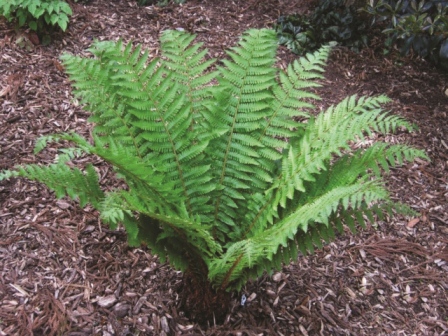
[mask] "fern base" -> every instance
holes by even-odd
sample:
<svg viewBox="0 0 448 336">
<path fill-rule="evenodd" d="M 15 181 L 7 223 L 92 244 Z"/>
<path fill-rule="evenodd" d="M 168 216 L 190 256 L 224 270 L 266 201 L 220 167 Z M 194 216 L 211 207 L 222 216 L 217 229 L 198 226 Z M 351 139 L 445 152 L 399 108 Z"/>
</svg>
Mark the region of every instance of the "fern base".
<svg viewBox="0 0 448 336">
<path fill-rule="evenodd" d="M 180 308 L 184 311 L 186 315 L 189 319 L 198 323 L 203 326 L 210 326 L 223 323 L 230 308 L 232 294 L 222 289 L 215 290 L 207 279 L 207 277 L 199 277 L 196 273 L 189 271 L 184 272 L 182 287 L 180 288 L 181 304 Z"/>
</svg>

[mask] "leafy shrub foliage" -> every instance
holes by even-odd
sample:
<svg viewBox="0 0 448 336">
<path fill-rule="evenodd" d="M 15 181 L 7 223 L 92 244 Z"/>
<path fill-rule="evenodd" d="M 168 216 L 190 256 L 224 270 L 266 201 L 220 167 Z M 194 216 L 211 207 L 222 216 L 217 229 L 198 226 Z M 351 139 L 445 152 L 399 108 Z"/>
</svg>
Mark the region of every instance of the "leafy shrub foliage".
<svg viewBox="0 0 448 336">
<path fill-rule="evenodd" d="M 304 55 L 307 52 L 312 51 L 329 42 L 335 41 L 355 51 L 359 51 L 364 46 L 368 44 L 367 36 L 365 32 L 366 26 L 365 20 L 361 19 L 359 14 L 354 6 L 347 6 L 345 0 L 338 0 L 334 1 L 326 0 L 321 0 L 311 15 L 297 15 L 281 16 L 277 21 L 275 28 L 277 32 L 280 44 L 285 45 L 296 54 Z"/>
<path fill-rule="evenodd" d="M 0 16 L 4 16 L 9 21 L 16 20 L 19 27 L 26 25 L 31 29 L 40 32 L 46 31 L 47 27 L 58 26 L 64 31 L 66 30 L 69 20 L 69 16 L 73 13 L 70 7 L 65 1 L 59 0 L 7 0 L 0 2 Z"/>
<path fill-rule="evenodd" d="M 78 95 L 91 115 L 90 120 L 94 125 L 91 142 L 74 133 L 47 136 L 40 139 L 35 147 L 38 153 L 50 141 L 69 140 L 76 146 L 64 151 L 58 162 L 47 166 L 29 165 L 2 172 L 0 179 L 21 176 L 44 183 L 60 197 L 67 196 L 79 200 L 81 207 L 89 203 L 101 213 L 102 220 L 115 228 L 120 222 L 126 227 L 130 245 L 147 244 L 163 261 L 167 258 L 173 267 L 186 272 L 215 290 L 239 290 L 249 278 L 257 277 L 297 258 L 299 251 L 305 254 L 333 239 L 336 231 L 342 232 L 345 223 L 354 231 L 355 226 L 393 209 L 403 213 L 412 213 L 411 209 L 390 200 L 381 178 L 381 171 L 418 157 L 425 157 L 423 152 L 406 146 L 377 142 L 369 148 L 352 149 L 349 144 L 375 132 L 384 134 L 400 128 L 411 129 L 411 125 L 402 118 L 384 113 L 380 105 L 389 101 L 384 95 L 372 98 L 351 96 L 315 117 L 305 112 L 314 106 L 309 101 L 319 97 L 311 91 L 322 77 L 323 67 L 330 51 L 327 46 L 294 62 L 285 70 L 275 69 L 276 35 L 273 30 L 248 30 L 215 71 L 209 70 L 215 60 L 206 60 L 207 51 L 192 43 L 195 36 L 179 31 L 165 31 L 161 37 L 162 57 L 148 62 L 149 53 L 120 42 L 97 42 L 89 49 L 94 58 L 83 58 L 65 54 L 62 58 Z M 103 192 L 94 168 L 89 164 L 84 170 L 70 167 L 65 163 L 80 152 L 95 154 L 113 166 L 118 177 L 127 183 L 127 188 Z"/>
<path fill-rule="evenodd" d="M 383 31 L 390 36 L 385 44 L 389 47 L 396 43 L 399 47 L 402 54 L 408 54 L 411 49 L 419 55 L 432 61 L 448 70 L 448 1 L 432 0 L 418 2 L 405 0 L 380 0 L 371 2 L 366 11 L 373 15 L 373 22 L 378 21 L 387 21 L 387 28 Z"/>
</svg>

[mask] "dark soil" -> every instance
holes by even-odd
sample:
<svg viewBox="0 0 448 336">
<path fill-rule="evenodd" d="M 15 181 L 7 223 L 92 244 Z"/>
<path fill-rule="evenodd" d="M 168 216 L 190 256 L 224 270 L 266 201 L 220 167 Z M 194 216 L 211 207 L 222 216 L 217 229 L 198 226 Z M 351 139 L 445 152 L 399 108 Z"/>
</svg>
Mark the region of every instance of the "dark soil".
<svg viewBox="0 0 448 336">
<path fill-rule="evenodd" d="M 179 306 L 185 313 L 188 318 L 204 327 L 217 324 L 222 324 L 228 314 L 232 299 L 232 294 L 222 289 L 215 289 L 207 279 L 207 273 L 199 275 L 187 270 L 184 274 L 182 283 L 179 291 L 178 291 L 181 298 L 181 302 Z"/>
<path fill-rule="evenodd" d="M 205 327 L 191 321 L 180 307 L 181 300 L 178 293 L 184 275 L 163 264 L 145 248 L 128 248 L 124 231 L 111 231 L 99 223 L 98 214 L 89 207 L 82 209 L 68 199 L 58 200 L 44 186 L 21 179 L 0 182 L 0 335 L 361 335 L 448 335 L 448 76 L 419 58 L 402 57 L 394 53 L 384 56 L 382 52 L 382 38 L 379 34 L 367 49 L 356 55 L 342 47 L 334 48 L 320 92 L 322 99 L 317 106 L 319 111 L 351 94 L 367 95 L 386 94 L 394 100 L 388 108 L 419 126 L 415 133 L 401 133 L 386 137 L 386 141 L 406 143 L 427 151 L 431 162 L 419 160 L 392 171 L 387 180 L 394 199 L 409 204 L 422 215 L 417 218 L 404 218 L 397 216 L 378 222 L 354 235 L 347 233 L 311 256 L 303 257 L 274 274 L 248 283 L 241 292 L 233 295 L 229 312 L 221 325 Z M 50 46 L 40 45 L 37 37 L 0 20 L 0 170 L 20 164 L 53 162 L 57 149 L 56 145 L 36 156 L 32 152 L 36 138 L 42 135 L 72 130 L 88 136 L 91 127 L 86 122 L 88 115 L 71 94 L 70 84 L 58 59 L 63 51 L 83 55 L 94 39 L 121 39 L 142 44 L 157 56 L 159 33 L 166 29 L 181 28 L 195 33 L 208 49 L 210 57 L 224 57 L 224 50 L 235 43 L 242 32 L 249 28 L 270 27 L 280 14 L 306 11 L 312 2 L 295 0 L 243 1 L 189 0 L 183 5 L 138 7 L 134 1 L 117 1 L 94 0 L 87 3 L 71 3 L 75 12 L 66 33 L 56 33 Z M 109 167 L 94 158 L 104 186 L 113 186 Z M 281 46 L 278 61 L 282 67 L 296 57 Z M 243 293 L 248 299 L 242 307 L 240 302 Z M 83 164 L 86 159 L 78 159 L 73 164 Z M 16 42 L 19 37 L 25 42 L 19 46 Z"/>
</svg>

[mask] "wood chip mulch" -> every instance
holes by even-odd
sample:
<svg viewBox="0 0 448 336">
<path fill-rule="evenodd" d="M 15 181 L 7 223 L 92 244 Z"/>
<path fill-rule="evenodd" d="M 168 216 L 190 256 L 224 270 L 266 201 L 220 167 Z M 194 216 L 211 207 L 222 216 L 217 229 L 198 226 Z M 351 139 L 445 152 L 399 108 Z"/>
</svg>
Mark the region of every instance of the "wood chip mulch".
<svg viewBox="0 0 448 336">
<path fill-rule="evenodd" d="M 250 282 L 234 298 L 232 309 L 223 325 L 204 328 L 188 320 L 180 309 L 177 292 L 183 275 L 162 263 L 145 248 L 128 248 L 124 231 L 111 231 L 99 223 L 97 214 L 89 207 L 82 209 L 68 199 L 55 200 L 54 195 L 41 185 L 21 179 L 0 182 L 0 335 L 347 335 L 448 335 L 448 76 L 418 58 L 383 55 L 380 36 L 368 48 L 358 55 L 337 46 L 332 54 L 320 93 L 323 99 L 318 105 L 321 109 L 351 94 L 388 94 L 393 100 L 389 109 L 415 123 L 420 129 L 412 134 L 402 132 L 384 139 L 393 142 L 407 143 L 426 150 L 432 162 L 419 160 L 392 171 L 387 180 L 394 199 L 409 204 L 422 214 L 417 218 L 391 217 L 353 235 L 348 232 L 312 255 L 302 257 L 275 274 Z M 62 52 L 84 55 L 93 40 L 118 39 L 144 44 L 154 56 L 158 54 L 158 37 L 162 30 L 180 28 L 196 33 L 208 49 L 211 57 L 222 57 L 224 49 L 234 44 L 240 34 L 248 28 L 270 27 L 279 15 L 307 11 L 313 2 L 296 0 L 244 1 L 189 0 L 183 5 L 138 7 L 134 1 L 95 0 L 87 3 L 71 3 L 74 11 L 67 33 L 56 33 L 50 46 L 40 46 L 38 37 L 0 20 L 0 169 L 7 169 L 19 164 L 52 162 L 59 147 L 53 146 L 37 156 L 33 155 L 34 140 L 42 135 L 72 130 L 88 136 L 90 127 L 86 122 L 88 115 L 72 96 L 69 82 L 58 59 Z M 109 168 L 99 160 L 93 159 L 105 186 L 113 185 Z M 278 61 L 284 65 L 296 57 L 281 47 Z M 244 307 L 238 304 L 242 293 L 248 298 Z M 84 164 L 82 157 L 73 164 Z"/>
</svg>

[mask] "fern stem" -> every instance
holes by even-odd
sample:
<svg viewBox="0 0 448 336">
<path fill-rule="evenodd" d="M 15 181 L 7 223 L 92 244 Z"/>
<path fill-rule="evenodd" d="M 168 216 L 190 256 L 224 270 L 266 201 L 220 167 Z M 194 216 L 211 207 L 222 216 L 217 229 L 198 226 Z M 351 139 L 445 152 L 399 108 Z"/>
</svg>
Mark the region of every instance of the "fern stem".
<svg viewBox="0 0 448 336">
<path fill-rule="evenodd" d="M 125 126 L 129 133 L 132 139 L 133 144 L 136 151 L 137 156 L 141 159 L 142 159 L 142 156 L 139 149 L 137 144 L 136 141 L 135 137 L 132 131 L 127 124 L 123 119 L 121 116 L 117 115 L 120 121 L 122 121 L 123 125 Z"/>
<path fill-rule="evenodd" d="M 262 131 L 260 135 L 257 140 L 259 141 L 263 140 L 262 139 L 265 135 L 268 129 L 269 128 L 270 128 L 272 122 L 279 112 L 279 111 L 281 108 L 281 104 L 277 107 L 279 108 L 275 111 L 274 112 L 271 117 L 268 121 L 265 128 Z M 292 90 L 288 91 L 288 95 L 287 98 L 291 97 L 290 96 L 290 92 L 293 92 L 291 91 Z M 285 100 L 286 102 L 286 99 Z"/>
<path fill-rule="evenodd" d="M 228 157 L 229 154 L 232 141 L 232 137 L 234 133 L 234 128 L 236 123 L 236 119 L 238 114 L 238 109 L 240 102 L 238 102 L 232 123 L 232 127 L 230 131 L 229 137 L 223 162 L 222 170 L 220 178 L 219 185 L 222 185 L 224 180 L 226 169 Z M 222 192 L 221 192 L 219 196 L 217 198 L 215 205 L 215 216 L 214 214 L 215 221 L 217 220 Z M 214 231 L 213 236 L 215 236 L 215 228 L 212 230 Z"/>
<path fill-rule="evenodd" d="M 191 206 L 186 187 L 184 178 L 179 159 L 172 136 L 167 126 L 168 124 L 164 118 L 163 114 L 159 111 L 161 110 L 157 108 L 156 110 L 159 116 L 165 130 L 165 133 L 168 135 L 176 163 L 177 168 L 182 187 L 183 193 L 185 197 L 187 207 L 187 211 L 191 217 L 192 213 Z M 157 106 L 156 101 L 153 100 L 152 97 L 149 97 L 149 100 L 151 100 L 154 106 Z M 145 90 L 146 89 L 146 85 L 144 85 Z"/>
<path fill-rule="evenodd" d="M 255 225 L 258 219 L 264 211 L 268 206 L 272 200 L 274 196 L 273 192 L 272 195 L 265 203 L 260 209 L 253 220 L 252 221 L 249 226 L 243 234 L 241 238 L 241 240 L 243 240 L 247 238 L 247 235 L 252 229 Z"/>
<path fill-rule="evenodd" d="M 221 287 L 222 290 L 226 289 L 229 283 L 229 280 L 233 272 L 242 259 L 244 255 L 242 252 L 234 262 L 226 274 L 222 282 Z"/>
<path fill-rule="evenodd" d="M 176 163 L 179 176 L 182 185 L 183 193 L 185 197 L 187 205 L 187 211 L 191 217 L 192 213 L 191 206 L 186 187 L 185 182 L 178 155 L 177 151 L 176 151 L 172 136 L 167 127 L 167 124 L 164 119 L 162 115 L 159 113 L 160 117 L 165 129 L 166 134 L 168 135 L 169 139 L 173 152 Z"/>
</svg>

